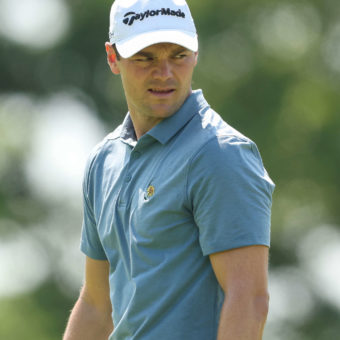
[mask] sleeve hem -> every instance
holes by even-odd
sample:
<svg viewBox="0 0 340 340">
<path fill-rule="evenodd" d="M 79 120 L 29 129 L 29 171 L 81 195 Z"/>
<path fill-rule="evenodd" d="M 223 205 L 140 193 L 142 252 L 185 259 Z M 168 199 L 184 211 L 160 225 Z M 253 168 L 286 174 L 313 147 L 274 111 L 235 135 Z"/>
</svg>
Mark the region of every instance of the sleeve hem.
<svg viewBox="0 0 340 340">
<path fill-rule="evenodd" d="M 202 250 L 204 256 L 208 256 L 215 253 L 241 248 L 252 246 L 265 246 L 269 248 L 270 248 L 270 243 L 264 242 L 251 242 L 247 243 L 241 243 L 237 245 L 232 245 L 228 246 L 226 245 L 218 247 L 210 247 L 203 249 Z"/>
<path fill-rule="evenodd" d="M 81 252 L 92 259 L 97 260 L 108 260 L 106 256 L 107 255 L 101 255 L 90 250 L 86 247 L 87 246 L 82 245 L 80 247 Z"/>
</svg>

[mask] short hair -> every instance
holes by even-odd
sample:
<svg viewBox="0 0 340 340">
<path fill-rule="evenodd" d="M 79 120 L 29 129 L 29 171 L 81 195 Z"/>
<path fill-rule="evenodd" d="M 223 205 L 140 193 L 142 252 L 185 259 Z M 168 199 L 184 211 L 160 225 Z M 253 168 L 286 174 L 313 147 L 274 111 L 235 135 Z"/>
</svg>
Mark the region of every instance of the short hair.
<svg viewBox="0 0 340 340">
<path fill-rule="evenodd" d="M 121 58 L 121 57 L 117 49 L 115 44 L 112 44 L 112 46 L 115 52 L 117 60 L 119 61 Z"/>
</svg>

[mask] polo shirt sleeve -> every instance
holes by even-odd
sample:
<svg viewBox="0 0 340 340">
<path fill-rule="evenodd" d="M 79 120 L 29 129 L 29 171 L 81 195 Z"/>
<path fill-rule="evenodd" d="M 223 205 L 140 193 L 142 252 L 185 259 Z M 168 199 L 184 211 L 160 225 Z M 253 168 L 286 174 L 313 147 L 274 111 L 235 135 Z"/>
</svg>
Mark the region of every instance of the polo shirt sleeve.
<svg viewBox="0 0 340 340">
<path fill-rule="evenodd" d="M 270 228 L 272 197 L 274 186 L 264 167 L 258 150 L 255 144 L 250 140 L 237 137 L 219 136 L 206 143 L 192 159 L 188 173 L 187 186 L 188 199 L 199 231 L 199 240 L 204 256 L 213 253 L 253 245 L 270 245 Z"/>
<path fill-rule="evenodd" d="M 91 191 L 91 167 L 93 162 L 90 158 L 86 166 L 84 178 L 83 183 L 83 218 L 81 239 L 81 243 L 80 248 L 83 253 L 89 257 L 96 260 L 106 260 L 107 258 L 100 240 L 98 232 L 96 220 L 94 212 L 93 202 L 93 198 L 91 199 L 93 195 L 93 187 Z"/>
</svg>

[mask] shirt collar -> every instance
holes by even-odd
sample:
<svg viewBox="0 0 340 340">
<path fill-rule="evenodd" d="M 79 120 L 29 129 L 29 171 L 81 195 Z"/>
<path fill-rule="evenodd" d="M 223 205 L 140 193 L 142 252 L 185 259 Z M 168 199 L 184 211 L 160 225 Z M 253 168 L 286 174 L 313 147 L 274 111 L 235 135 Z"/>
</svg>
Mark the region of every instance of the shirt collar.
<svg viewBox="0 0 340 340">
<path fill-rule="evenodd" d="M 123 142 L 132 146 L 135 146 L 137 142 L 137 138 L 135 132 L 132 120 L 131 119 L 130 114 L 128 113 L 125 118 L 122 125 L 120 133 L 120 137 Z"/>
<path fill-rule="evenodd" d="M 194 90 L 191 94 L 186 100 L 180 109 L 176 113 L 162 121 L 154 127 L 149 132 L 145 133 L 158 141 L 162 144 L 166 144 L 180 129 L 184 127 L 193 116 L 209 106 L 203 95 L 202 90 Z M 130 145 L 135 146 L 137 141 L 132 121 L 129 112 L 124 120 L 120 134 L 122 141 Z"/>
</svg>

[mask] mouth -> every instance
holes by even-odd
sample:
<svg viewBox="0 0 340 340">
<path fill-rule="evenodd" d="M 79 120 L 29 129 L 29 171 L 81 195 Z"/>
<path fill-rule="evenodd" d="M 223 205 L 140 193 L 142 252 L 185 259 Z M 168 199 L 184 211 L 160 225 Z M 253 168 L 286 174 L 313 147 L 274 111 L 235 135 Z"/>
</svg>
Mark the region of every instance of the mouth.
<svg viewBox="0 0 340 340">
<path fill-rule="evenodd" d="M 151 88 L 147 91 L 153 95 L 161 97 L 166 97 L 170 95 L 175 92 L 175 89 L 169 88 Z"/>
</svg>

